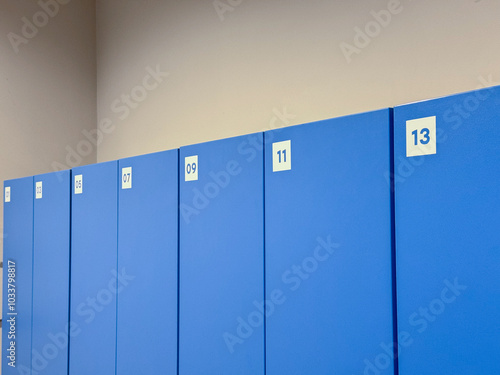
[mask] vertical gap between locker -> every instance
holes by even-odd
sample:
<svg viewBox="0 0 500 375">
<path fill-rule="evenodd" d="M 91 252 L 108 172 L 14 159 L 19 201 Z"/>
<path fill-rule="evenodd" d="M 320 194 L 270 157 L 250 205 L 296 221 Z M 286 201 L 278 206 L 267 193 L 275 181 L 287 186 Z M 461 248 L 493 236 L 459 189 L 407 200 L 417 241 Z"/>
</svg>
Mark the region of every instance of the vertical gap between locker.
<svg viewBox="0 0 500 375">
<path fill-rule="evenodd" d="M 179 370 L 180 354 L 179 356 L 180 350 L 180 194 L 181 172 L 180 165 L 181 161 L 180 156 L 180 149 L 177 149 L 178 156 L 177 160 L 178 176 L 178 181 L 177 188 L 178 186 L 177 209 L 177 375 L 179 375 L 180 369 Z"/>
<path fill-rule="evenodd" d="M 33 294 L 34 288 L 34 255 L 35 233 L 34 229 L 35 227 L 35 197 L 34 195 L 36 190 L 35 183 L 35 176 L 32 179 L 32 189 L 31 193 L 32 205 L 32 246 L 31 250 L 32 260 L 32 271 L 31 278 L 32 276 L 31 289 L 31 324 L 30 341 L 29 364 L 28 366 L 31 375 L 32 365 L 32 361 L 33 339 L 33 314 L 34 292 Z"/>
<path fill-rule="evenodd" d="M 390 186 L 391 218 L 391 253 L 392 275 L 392 290 L 393 304 L 392 308 L 393 320 L 393 331 L 394 353 L 394 374 L 399 375 L 399 355 L 398 332 L 397 300 L 396 259 L 396 237 L 395 233 L 396 228 L 395 217 L 395 180 L 394 176 L 395 171 L 394 154 L 394 132 L 395 128 L 394 119 L 394 109 L 390 108 L 390 123 Z"/>
<path fill-rule="evenodd" d="M 117 207 L 116 211 L 117 215 L 116 238 L 117 242 L 116 249 L 116 272 L 119 272 L 118 256 L 119 240 L 119 214 L 120 192 L 120 184 L 121 180 L 120 167 L 120 162 L 117 160 L 115 181 L 117 185 L 116 187 L 117 197 Z M 118 345 L 118 300 L 119 296 L 116 292 L 115 309 L 115 375 L 117 374 L 117 367 Z"/>
<path fill-rule="evenodd" d="M 71 332 L 71 283 L 72 245 L 72 215 L 73 197 L 72 192 L 73 176 L 73 172 L 71 169 L 69 172 L 69 226 L 69 257 L 68 272 L 69 280 L 68 287 L 69 285 L 68 294 L 69 294 L 68 299 L 68 335 L 67 340 L 68 340 L 67 355 L 67 374 L 69 375 L 70 371 L 70 354 L 71 336 L 69 332 Z"/>
<path fill-rule="evenodd" d="M 263 300 L 266 301 L 266 214 L 266 188 L 265 190 L 266 182 L 266 149 L 265 132 L 263 132 L 263 187 L 262 185 L 263 193 L 263 292 L 264 296 Z M 267 369 L 267 334 L 266 336 L 267 328 L 267 319 L 264 313 L 264 375 L 266 375 Z M 264 311 L 266 311 L 266 306 L 264 306 Z"/>
</svg>

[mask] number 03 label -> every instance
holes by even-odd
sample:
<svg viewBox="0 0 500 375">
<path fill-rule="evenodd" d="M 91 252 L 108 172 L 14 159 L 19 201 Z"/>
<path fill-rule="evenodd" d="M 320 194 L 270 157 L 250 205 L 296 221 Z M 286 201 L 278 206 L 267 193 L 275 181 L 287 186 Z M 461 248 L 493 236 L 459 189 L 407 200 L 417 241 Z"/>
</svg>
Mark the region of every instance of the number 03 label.
<svg viewBox="0 0 500 375">
<path fill-rule="evenodd" d="M 406 121 L 406 153 L 407 157 L 426 155 L 436 154 L 436 116 L 417 119 Z"/>
<path fill-rule="evenodd" d="M 41 181 L 37 181 L 36 184 L 35 199 L 42 199 L 42 194 L 43 182 Z"/>
</svg>

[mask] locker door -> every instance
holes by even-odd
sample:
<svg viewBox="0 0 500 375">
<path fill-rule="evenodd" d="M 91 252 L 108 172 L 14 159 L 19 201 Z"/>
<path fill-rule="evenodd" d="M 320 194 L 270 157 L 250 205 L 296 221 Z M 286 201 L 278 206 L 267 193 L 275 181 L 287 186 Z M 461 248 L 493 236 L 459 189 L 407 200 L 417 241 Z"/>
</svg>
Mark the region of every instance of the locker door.
<svg viewBox="0 0 500 375">
<path fill-rule="evenodd" d="M 2 374 L 6 375 L 23 373 L 30 374 L 31 362 L 32 289 L 33 235 L 33 177 L 4 181 L 4 221 L 3 244 L 3 312 L 2 343 Z"/>
<path fill-rule="evenodd" d="M 500 308 L 500 209 L 499 192 L 500 170 L 500 86 L 403 106 L 395 108 L 395 174 L 398 312 L 399 335 L 407 337 L 399 359 L 400 375 L 423 374 L 500 374 L 500 325 L 498 320 Z"/>
<path fill-rule="evenodd" d="M 267 374 L 311 374 L 320 375 L 343 374 L 393 374 L 393 356 L 390 348 L 393 342 L 391 238 L 390 144 L 391 110 L 373 112 L 334 119 L 266 132 L 266 182 L 265 191 L 266 213 L 266 297 L 268 301 L 268 315 L 266 327 Z"/>
<path fill-rule="evenodd" d="M 70 375 L 115 375 L 116 325 L 116 295 L 122 286 L 126 288 L 127 277 L 117 270 L 117 225 L 118 163 L 114 161 L 105 163 L 86 166 L 73 169 L 72 175 L 72 208 L 71 297 L 70 318 L 73 325 L 70 340 Z"/>
<path fill-rule="evenodd" d="M 180 310 L 179 363 L 181 375 L 264 374 L 264 318 L 254 305 L 263 302 L 263 280 L 263 143 L 262 134 L 255 134 L 180 148 Z"/>
<path fill-rule="evenodd" d="M 118 269 L 131 277 L 129 283 L 118 296 L 117 327 L 117 374 L 177 374 L 177 342 L 178 214 L 178 150 L 157 153 L 119 160 L 119 174 L 121 178 L 119 189 L 119 226 Z"/>
<path fill-rule="evenodd" d="M 65 171 L 35 176 L 34 225 L 33 280 L 33 333 L 32 337 L 33 369 L 37 374 L 66 375 L 68 370 L 69 295 L 70 227 L 70 171 Z"/>
</svg>

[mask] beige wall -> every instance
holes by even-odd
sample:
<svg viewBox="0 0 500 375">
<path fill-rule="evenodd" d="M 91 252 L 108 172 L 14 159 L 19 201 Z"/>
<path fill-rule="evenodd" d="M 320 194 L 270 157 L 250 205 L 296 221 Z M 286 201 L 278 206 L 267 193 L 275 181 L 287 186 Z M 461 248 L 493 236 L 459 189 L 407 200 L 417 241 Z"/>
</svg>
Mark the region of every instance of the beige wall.
<svg viewBox="0 0 500 375">
<path fill-rule="evenodd" d="M 98 118 L 109 127 L 98 150 L 98 160 L 103 161 L 182 146 L 188 144 L 253 132 L 276 126 L 301 123 L 381 108 L 473 89 L 481 85 L 480 77 L 490 77 L 500 85 L 500 51 L 495 41 L 500 32 L 500 2 L 495 0 L 375 0 L 371 1 L 285 0 L 219 0 L 217 4 L 225 4 L 226 13 L 219 17 L 212 0 L 156 1 L 136 0 L 97 0 L 97 16 Z M 358 40 L 358 49 L 349 64 L 341 48 L 342 43 L 354 45 L 357 27 L 372 34 L 367 46 Z M 146 67 L 157 68 L 170 76 L 158 78 L 161 83 L 146 81 L 150 90 L 140 86 L 147 74 Z M 378 31 L 371 11 L 392 10 L 391 20 Z M 285 109 L 288 114 L 281 119 L 275 114 Z"/>
<path fill-rule="evenodd" d="M 0 94 L 0 179 L 15 178 L 93 162 L 102 161 L 178 147 L 183 145 L 380 108 L 500 83 L 500 49 L 496 48 L 495 39 L 500 33 L 500 2 L 492 0 L 375 0 L 371 1 L 281 0 L 186 0 L 182 1 L 98 0 L 97 5 L 97 53 L 96 46 L 94 0 L 59 0 L 57 14 L 44 17 L 36 1 L 5 0 L 0 6 L 0 79 L 2 83 Z M 23 17 L 33 22 L 34 15 L 37 22 L 47 23 L 34 29 L 23 28 Z M 95 133 L 97 110 L 99 147 L 94 145 L 85 132 Z M 365 30 L 372 36 L 360 38 L 358 30 Z M 343 48 L 353 53 L 347 58 Z"/>
<path fill-rule="evenodd" d="M 0 5 L 0 180 L 22 177 L 52 171 L 56 168 L 96 162 L 96 147 L 89 151 L 80 144 L 85 138 L 81 131 L 95 127 L 96 107 L 95 5 L 95 1 L 71 0 L 43 0 L 54 5 L 43 10 L 36 1 L 20 0 L 3 0 Z M 88 156 L 80 157 L 77 153 L 79 147 Z M 25 26 L 24 17 L 36 26 Z M 71 165 L 66 160 L 72 149 L 76 155 L 68 159 Z M 0 215 L 0 227 L 3 227 L 3 215 Z"/>
</svg>

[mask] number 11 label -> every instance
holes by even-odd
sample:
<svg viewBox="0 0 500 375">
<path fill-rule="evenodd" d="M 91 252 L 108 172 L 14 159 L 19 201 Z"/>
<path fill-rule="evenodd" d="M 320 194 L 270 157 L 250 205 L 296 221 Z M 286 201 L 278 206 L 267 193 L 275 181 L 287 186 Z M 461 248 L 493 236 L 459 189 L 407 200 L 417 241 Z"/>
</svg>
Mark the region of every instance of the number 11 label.
<svg viewBox="0 0 500 375">
<path fill-rule="evenodd" d="M 272 144 L 273 160 L 273 172 L 291 170 L 291 139 L 286 141 L 278 142 Z"/>
<path fill-rule="evenodd" d="M 407 157 L 426 155 L 436 154 L 436 116 L 417 119 L 406 121 L 406 151 Z"/>
</svg>

